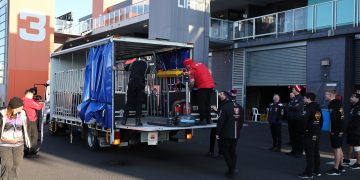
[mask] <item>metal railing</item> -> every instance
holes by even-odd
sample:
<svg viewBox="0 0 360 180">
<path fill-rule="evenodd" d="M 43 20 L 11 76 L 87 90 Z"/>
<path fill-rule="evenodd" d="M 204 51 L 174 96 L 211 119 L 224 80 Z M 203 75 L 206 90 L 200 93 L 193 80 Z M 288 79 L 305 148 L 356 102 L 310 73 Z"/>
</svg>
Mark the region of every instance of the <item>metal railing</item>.
<svg viewBox="0 0 360 180">
<path fill-rule="evenodd" d="M 85 32 L 91 31 L 98 28 L 109 26 L 116 23 L 132 18 L 149 13 L 149 0 L 145 0 L 135 4 L 125 7 L 100 16 L 96 18 L 90 18 L 88 19 L 75 24 L 71 21 L 65 21 L 57 19 L 56 20 L 56 25 L 55 32 L 66 34 L 80 35 Z"/>
<path fill-rule="evenodd" d="M 220 32 L 224 30 L 224 22 L 220 23 L 220 26 L 211 26 L 210 31 L 210 38 L 226 39 L 222 34 L 231 34 L 231 40 L 248 39 L 252 38 L 253 39 L 264 36 L 278 36 L 284 34 L 294 34 L 300 32 L 316 32 L 317 30 L 328 29 L 334 30 L 338 27 L 342 26 L 351 25 L 355 27 L 359 26 L 360 18 L 360 0 L 334 0 L 331 1 L 290 10 L 279 12 L 258 17 L 251 18 L 238 21 L 226 21 L 228 25 L 226 26 L 233 28 L 227 32 L 229 33 L 223 33 L 219 35 L 212 32 Z M 211 21 L 211 25 L 220 21 L 225 21 L 212 18 Z"/>
<path fill-rule="evenodd" d="M 212 18 L 211 17 L 210 26 L 210 31 L 209 29 L 210 37 L 212 38 L 225 40 L 229 40 L 232 39 L 232 34 L 233 26 L 234 22 L 220 19 Z"/>
</svg>

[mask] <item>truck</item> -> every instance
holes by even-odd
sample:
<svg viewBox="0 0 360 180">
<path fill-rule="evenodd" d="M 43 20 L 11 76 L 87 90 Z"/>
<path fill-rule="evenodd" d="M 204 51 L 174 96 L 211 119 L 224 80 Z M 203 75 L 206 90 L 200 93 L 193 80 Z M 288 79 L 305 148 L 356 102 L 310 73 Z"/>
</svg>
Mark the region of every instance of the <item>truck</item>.
<svg viewBox="0 0 360 180">
<path fill-rule="evenodd" d="M 128 37 L 119 37 L 113 36 L 93 41 L 83 38 L 73 40 L 65 43 L 61 49 L 51 54 L 50 67 L 50 114 L 49 131 L 51 135 L 56 135 L 60 132 L 65 132 L 70 135 L 70 142 L 76 132 L 80 132 L 81 136 L 85 139 L 90 150 L 95 151 L 105 147 L 114 146 L 122 147 L 140 143 L 152 145 L 167 141 L 183 142 L 192 139 L 196 130 L 216 127 L 215 123 L 198 125 L 199 118 L 198 107 L 196 103 L 196 90 L 190 90 L 187 77 L 183 75 L 184 68 L 182 63 L 185 59 L 193 56 L 193 44 L 188 43 L 172 42 L 164 40 L 156 40 Z M 130 117 L 136 113 L 131 109 L 127 124 L 122 126 L 121 122 L 126 102 L 127 85 L 129 73 L 123 69 L 130 61 L 141 57 L 149 63 L 150 72 L 147 76 L 146 95 L 142 104 L 142 118 L 143 126 L 135 126 L 135 119 Z M 211 106 L 218 107 L 217 91 L 214 90 L 211 100 Z M 215 122 L 218 118 L 216 113 L 211 113 L 211 119 Z"/>
</svg>

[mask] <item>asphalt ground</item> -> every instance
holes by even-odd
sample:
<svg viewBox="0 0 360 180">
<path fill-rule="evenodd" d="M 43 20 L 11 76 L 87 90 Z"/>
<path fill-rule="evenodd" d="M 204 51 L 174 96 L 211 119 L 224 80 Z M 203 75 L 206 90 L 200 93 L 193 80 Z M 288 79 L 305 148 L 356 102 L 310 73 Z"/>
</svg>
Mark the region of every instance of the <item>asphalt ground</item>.
<svg viewBox="0 0 360 180">
<path fill-rule="evenodd" d="M 210 129 L 204 129 L 202 130 L 195 130 L 193 140 L 181 143 L 171 142 L 166 142 L 156 146 L 138 145 L 126 147 L 117 147 L 105 148 L 98 152 L 93 152 L 89 151 L 84 140 L 75 135 L 72 144 L 68 135 L 51 136 L 46 133 L 38 158 L 28 159 L 26 157 L 21 165 L 20 175 L 20 179 L 29 180 L 56 180 L 60 179 L 73 180 L 112 179 L 152 179 L 156 180 L 163 179 L 195 179 L 197 180 L 202 179 L 206 180 L 215 179 L 227 179 L 224 175 L 227 169 L 223 159 L 208 158 L 203 155 L 208 151 Z M 238 169 L 236 179 L 247 180 L 265 180 L 263 179 L 285 180 L 300 179 L 296 176 L 305 169 L 305 156 L 299 159 L 283 154 L 291 149 L 284 145 L 281 153 L 272 152 L 266 149 L 271 145 L 271 139 L 269 127 L 267 123 L 250 123 L 242 129 L 241 136 L 237 147 L 238 157 L 237 161 Z M 330 144 L 328 134 L 324 133 L 320 139 L 321 163 L 321 168 L 323 172 L 333 167 L 329 164 L 332 160 Z M 354 180 L 360 178 L 360 170 L 353 170 L 346 168 L 347 172 L 339 176 L 330 176 L 324 175 L 316 179 L 341 179 Z M 287 127 L 285 123 L 282 128 L 283 136 L 283 142 L 286 143 L 288 139 Z"/>
</svg>

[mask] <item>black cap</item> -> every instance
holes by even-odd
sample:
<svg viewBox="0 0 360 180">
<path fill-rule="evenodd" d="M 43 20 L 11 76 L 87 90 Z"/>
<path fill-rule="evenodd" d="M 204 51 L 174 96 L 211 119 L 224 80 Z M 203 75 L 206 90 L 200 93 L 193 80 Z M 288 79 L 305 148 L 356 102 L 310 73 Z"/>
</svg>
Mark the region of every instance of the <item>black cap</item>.
<svg viewBox="0 0 360 180">
<path fill-rule="evenodd" d="M 12 109 L 15 109 L 20 107 L 24 105 L 22 99 L 21 99 L 17 97 L 13 97 L 9 102 L 8 106 Z"/>
</svg>

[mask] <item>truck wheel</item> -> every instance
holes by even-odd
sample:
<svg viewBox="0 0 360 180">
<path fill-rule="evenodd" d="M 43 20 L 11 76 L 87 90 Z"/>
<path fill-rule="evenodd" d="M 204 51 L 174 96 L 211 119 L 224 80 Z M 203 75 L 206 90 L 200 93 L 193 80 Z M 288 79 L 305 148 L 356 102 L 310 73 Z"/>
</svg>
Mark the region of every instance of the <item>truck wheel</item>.
<svg viewBox="0 0 360 180">
<path fill-rule="evenodd" d="M 100 150 L 100 146 L 99 141 L 97 135 L 96 137 L 92 131 L 88 131 L 87 136 L 87 142 L 88 146 L 91 151 L 98 151 Z"/>
<path fill-rule="evenodd" d="M 49 129 L 49 134 L 52 136 L 56 136 L 58 131 L 58 129 L 57 125 L 55 121 L 50 121 L 48 131 Z"/>
</svg>

